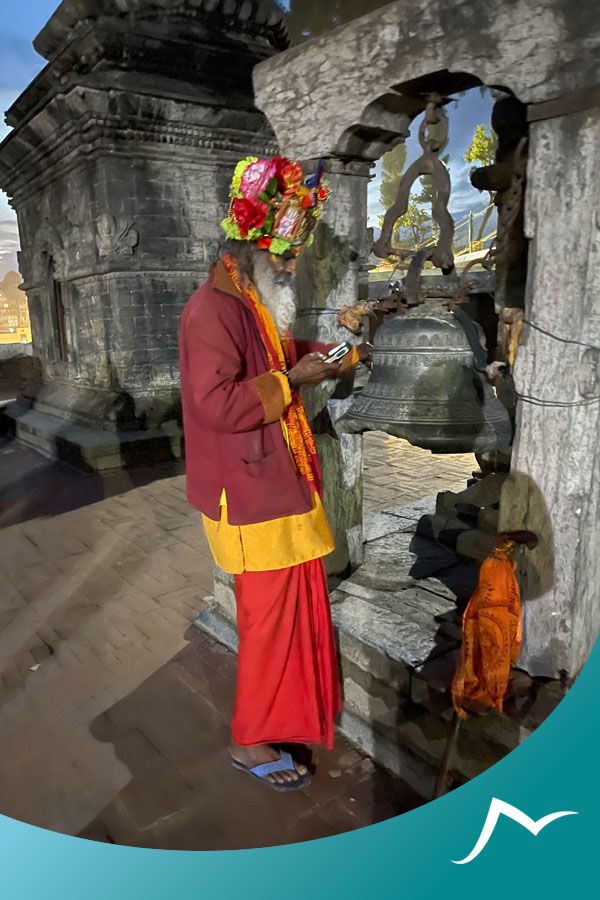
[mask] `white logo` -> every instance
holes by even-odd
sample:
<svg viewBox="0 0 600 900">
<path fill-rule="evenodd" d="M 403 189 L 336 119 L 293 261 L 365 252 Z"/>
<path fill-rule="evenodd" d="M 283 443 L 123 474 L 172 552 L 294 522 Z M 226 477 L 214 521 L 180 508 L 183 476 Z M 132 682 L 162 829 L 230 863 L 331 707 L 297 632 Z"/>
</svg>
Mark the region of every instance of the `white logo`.
<svg viewBox="0 0 600 900">
<path fill-rule="evenodd" d="M 577 815 L 577 812 L 567 811 L 556 812 L 548 815 L 536 821 L 532 819 L 516 807 L 496 798 L 492 798 L 489 810 L 481 833 L 471 853 L 465 858 L 459 861 L 451 861 L 457 864 L 465 864 L 470 862 L 478 856 L 487 844 L 495 828 L 497 822 L 501 814 L 512 819 L 536 836 L 550 823 L 564 816 Z"/>
</svg>

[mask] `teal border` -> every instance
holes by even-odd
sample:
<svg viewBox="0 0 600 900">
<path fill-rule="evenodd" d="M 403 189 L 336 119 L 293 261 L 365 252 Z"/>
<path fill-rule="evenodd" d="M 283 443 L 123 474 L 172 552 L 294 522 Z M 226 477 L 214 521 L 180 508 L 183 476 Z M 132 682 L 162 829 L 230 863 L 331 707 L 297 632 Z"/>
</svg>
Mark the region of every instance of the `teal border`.
<svg viewBox="0 0 600 900">
<path fill-rule="evenodd" d="M 551 716 L 524 743 L 486 773 L 444 797 L 397 818 L 343 835 L 284 847 L 234 851 L 159 851 L 113 846 L 60 835 L 0 816 L 1 897 L 13 900 L 119 900 L 127 898 L 212 898 L 306 900 L 338 898 L 364 900 L 381 896 L 419 900 L 444 900 L 449 897 L 512 900 L 521 896 L 536 898 L 568 898 L 597 894 L 596 881 L 599 789 L 597 771 L 597 688 L 600 671 L 600 650 L 597 645 L 578 680 Z M 514 821 L 502 816 L 484 851 L 470 863 L 456 866 L 451 860 L 464 859 L 472 850 L 481 831 L 493 796 L 506 801 L 536 820 L 555 811 L 569 810 L 579 813 L 550 823 L 536 838 Z"/>
</svg>

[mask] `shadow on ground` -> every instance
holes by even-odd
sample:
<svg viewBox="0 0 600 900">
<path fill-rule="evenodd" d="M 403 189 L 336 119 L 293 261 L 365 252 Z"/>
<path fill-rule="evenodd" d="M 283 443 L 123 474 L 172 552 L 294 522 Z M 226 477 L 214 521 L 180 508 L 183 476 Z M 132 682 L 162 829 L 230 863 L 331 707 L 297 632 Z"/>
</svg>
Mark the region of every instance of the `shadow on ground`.
<svg viewBox="0 0 600 900">
<path fill-rule="evenodd" d="M 129 491 L 157 480 L 183 474 L 185 470 L 185 462 L 181 460 L 170 460 L 102 474 L 87 473 L 47 458 L 6 435 L 0 437 L 0 529 L 36 518 L 59 515 Z"/>
<path fill-rule="evenodd" d="M 309 790 L 282 796 L 230 767 L 228 755 L 229 723 L 235 688 L 235 656 L 194 627 L 185 635 L 190 644 L 128 696 L 99 716 L 90 727 L 95 739 L 113 744 L 116 755 L 131 771 L 131 781 L 78 836 L 103 842 L 150 848 L 189 850 L 241 849 L 300 842 L 350 831 L 403 813 L 421 802 L 402 782 L 375 766 L 338 736 L 335 752 L 311 751 L 316 774 Z"/>
</svg>

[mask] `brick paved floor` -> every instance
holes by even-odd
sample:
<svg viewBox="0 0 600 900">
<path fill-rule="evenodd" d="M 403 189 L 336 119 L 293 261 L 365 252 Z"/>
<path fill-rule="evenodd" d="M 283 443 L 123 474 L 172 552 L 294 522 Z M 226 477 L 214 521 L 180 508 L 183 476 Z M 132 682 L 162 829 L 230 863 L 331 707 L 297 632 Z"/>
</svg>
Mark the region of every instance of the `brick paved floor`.
<svg viewBox="0 0 600 900">
<path fill-rule="evenodd" d="M 234 657 L 189 625 L 213 589 L 210 556 L 196 512 L 187 505 L 180 465 L 156 467 L 98 478 L 53 465 L 34 453 L 0 437 L 0 813 L 65 833 L 138 846 L 201 849 L 268 845 L 336 834 L 401 813 L 416 802 L 408 789 L 339 740 L 334 754 L 316 753 L 317 775 L 309 791 L 285 797 L 255 784 L 227 765 L 228 718 L 234 690 Z M 463 484 L 475 465 L 471 457 L 432 457 L 382 434 L 367 437 L 365 495 L 367 511 L 381 509 Z"/>
<path fill-rule="evenodd" d="M 365 514 L 381 511 L 399 505 L 406 504 L 437 493 L 442 490 L 460 490 L 466 488 L 466 481 L 478 467 L 474 454 L 452 454 L 436 455 L 411 445 L 407 442 L 380 432 L 371 432 L 364 435 L 364 485 L 363 498 Z"/>
</svg>

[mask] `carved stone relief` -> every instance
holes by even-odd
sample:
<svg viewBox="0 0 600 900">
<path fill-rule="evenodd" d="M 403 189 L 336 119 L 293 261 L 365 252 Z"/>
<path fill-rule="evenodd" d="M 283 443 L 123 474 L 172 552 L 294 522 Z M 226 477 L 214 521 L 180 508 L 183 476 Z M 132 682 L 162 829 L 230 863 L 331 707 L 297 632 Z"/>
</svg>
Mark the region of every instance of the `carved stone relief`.
<svg viewBox="0 0 600 900">
<path fill-rule="evenodd" d="M 115 256 L 132 256 L 135 248 L 139 241 L 139 233 L 134 227 L 133 220 L 123 217 L 116 217 L 103 213 L 98 219 L 96 225 L 96 243 L 100 257 Z"/>
<path fill-rule="evenodd" d="M 205 239 L 203 242 L 204 258 L 207 265 L 213 264 L 219 259 L 221 250 L 221 242 L 217 239 Z"/>
</svg>

